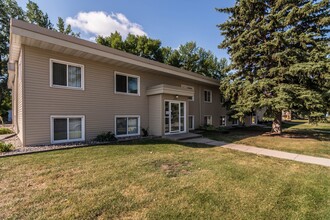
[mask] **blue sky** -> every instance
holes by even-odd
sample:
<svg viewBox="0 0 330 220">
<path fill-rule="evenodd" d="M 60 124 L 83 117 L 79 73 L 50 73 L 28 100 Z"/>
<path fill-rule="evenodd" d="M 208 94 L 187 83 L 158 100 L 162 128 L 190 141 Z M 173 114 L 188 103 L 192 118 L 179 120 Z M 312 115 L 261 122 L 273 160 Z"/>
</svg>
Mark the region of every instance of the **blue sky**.
<svg viewBox="0 0 330 220">
<path fill-rule="evenodd" d="M 227 19 L 227 15 L 217 12 L 214 8 L 229 7 L 234 5 L 235 0 L 218 1 L 210 0 L 189 0 L 191 1 L 169 0 L 164 1 L 156 0 L 105 0 L 86 0 L 82 1 L 66 0 L 47 1 L 43 0 L 34 0 L 44 12 L 47 12 L 52 22 L 56 23 L 59 16 L 72 25 L 75 31 L 81 32 L 81 37 L 87 39 L 92 39 L 98 34 L 106 35 L 111 32 L 117 30 L 124 35 L 130 32 L 137 34 L 146 34 L 152 38 L 161 40 L 164 46 L 170 46 L 174 48 L 189 41 L 196 41 L 198 46 L 210 50 L 219 58 L 224 57 L 228 58 L 226 51 L 216 48 L 222 39 L 220 32 L 216 26 L 217 24 L 222 23 Z M 25 10 L 25 5 L 28 0 L 17 0 L 18 4 Z"/>
</svg>

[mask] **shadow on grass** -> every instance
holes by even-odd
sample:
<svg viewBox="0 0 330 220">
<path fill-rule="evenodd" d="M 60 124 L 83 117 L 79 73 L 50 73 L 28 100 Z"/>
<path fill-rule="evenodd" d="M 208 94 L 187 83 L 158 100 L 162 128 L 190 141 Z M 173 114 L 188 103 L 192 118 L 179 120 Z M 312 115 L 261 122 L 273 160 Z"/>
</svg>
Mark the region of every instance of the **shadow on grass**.
<svg viewBox="0 0 330 220">
<path fill-rule="evenodd" d="M 326 133 L 322 130 L 312 129 L 295 129 L 294 127 L 298 125 L 304 124 L 304 122 L 299 122 L 291 123 L 283 122 L 283 133 L 280 135 L 271 135 L 271 127 L 269 126 L 262 127 L 260 126 L 244 127 L 240 127 L 224 128 L 218 131 L 204 131 L 202 134 L 203 136 L 214 140 L 223 141 L 230 143 L 237 142 L 248 138 L 260 136 L 276 136 L 288 139 L 289 142 L 290 138 L 309 139 L 314 139 L 320 141 L 330 141 L 330 134 Z"/>
<path fill-rule="evenodd" d="M 181 145 L 186 147 L 195 148 L 213 148 L 217 146 L 206 145 L 208 144 L 196 143 L 191 143 L 175 141 L 167 139 L 159 138 L 154 138 L 152 139 L 139 139 L 122 142 L 115 145 L 167 145 L 165 144 L 171 145 L 176 144 Z M 110 144 L 109 146 L 111 146 Z"/>
</svg>

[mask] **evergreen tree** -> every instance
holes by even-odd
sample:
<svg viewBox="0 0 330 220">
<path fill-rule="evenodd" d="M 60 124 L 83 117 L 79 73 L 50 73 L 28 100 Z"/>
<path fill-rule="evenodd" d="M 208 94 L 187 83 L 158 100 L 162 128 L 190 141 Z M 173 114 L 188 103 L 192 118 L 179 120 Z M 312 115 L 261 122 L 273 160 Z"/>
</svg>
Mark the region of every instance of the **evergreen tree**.
<svg viewBox="0 0 330 220">
<path fill-rule="evenodd" d="M 164 57 L 164 63 L 175 67 L 182 68 L 184 68 L 183 67 L 180 54 L 178 51 L 179 50 L 173 50 L 172 48 L 168 47 L 162 51 L 166 51 L 166 57 Z"/>
<path fill-rule="evenodd" d="M 49 19 L 48 14 L 40 10 L 38 5 L 36 3 L 29 0 L 26 6 L 27 10 L 26 11 L 26 17 L 27 21 L 33 24 L 35 24 L 42 27 L 50 29 L 53 29 L 53 25 Z"/>
<path fill-rule="evenodd" d="M 182 45 L 180 45 L 178 51 L 180 55 L 180 60 L 182 64 L 181 64 L 183 69 L 194 72 L 197 72 L 198 66 L 198 62 L 200 58 L 198 52 L 199 48 L 197 47 L 196 42 L 187 42 L 186 44 Z"/>
<path fill-rule="evenodd" d="M 227 49 L 231 57 L 230 75 L 220 83 L 220 88 L 231 104 L 231 108 L 237 115 L 248 114 L 259 108 L 266 108 L 268 115 L 274 118 L 272 132 L 280 134 L 282 132 L 281 117 L 282 110 L 292 110 L 307 113 L 310 118 L 317 118 L 323 115 L 330 106 L 329 91 L 330 87 L 329 82 L 330 67 L 329 56 L 329 27 L 330 21 L 329 0 L 266 0 L 262 1 L 248 0 L 237 0 L 235 7 L 216 9 L 222 13 L 227 13 L 231 16 L 225 23 L 218 25 L 225 38 L 219 47 Z"/>
<path fill-rule="evenodd" d="M 65 28 L 65 23 L 63 19 L 64 18 L 58 17 L 58 21 L 56 27 L 57 25 L 57 31 L 64 34 L 69 35 L 76 37 L 80 37 L 80 33 L 77 33 L 73 32 L 70 24 L 66 27 Z"/>
</svg>

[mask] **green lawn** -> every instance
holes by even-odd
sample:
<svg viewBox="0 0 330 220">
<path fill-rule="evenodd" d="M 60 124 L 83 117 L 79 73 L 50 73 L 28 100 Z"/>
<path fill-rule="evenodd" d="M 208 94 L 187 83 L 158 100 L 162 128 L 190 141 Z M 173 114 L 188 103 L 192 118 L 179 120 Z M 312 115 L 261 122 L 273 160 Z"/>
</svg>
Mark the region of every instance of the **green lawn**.
<svg viewBox="0 0 330 220">
<path fill-rule="evenodd" d="M 271 136 L 266 133 L 270 131 L 270 128 L 253 127 L 241 128 L 228 129 L 224 131 L 216 132 L 207 132 L 203 135 L 216 140 L 217 140 L 254 146 L 302 154 L 330 158 L 330 123 L 321 123 L 317 125 L 311 125 L 303 121 L 299 122 L 287 123 L 284 126 L 283 135 L 279 136 Z"/>
<path fill-rule="evenodd" d="M 202 145 L 184 145 L 158 140 L 123 145 L 99 146 L 4 158 L 0 158 L 0 219 L 137 219 L 330 219 L 330 168 L 265 157 L 224 149 L 220 147 L 208 148 Z"/>
</svg>

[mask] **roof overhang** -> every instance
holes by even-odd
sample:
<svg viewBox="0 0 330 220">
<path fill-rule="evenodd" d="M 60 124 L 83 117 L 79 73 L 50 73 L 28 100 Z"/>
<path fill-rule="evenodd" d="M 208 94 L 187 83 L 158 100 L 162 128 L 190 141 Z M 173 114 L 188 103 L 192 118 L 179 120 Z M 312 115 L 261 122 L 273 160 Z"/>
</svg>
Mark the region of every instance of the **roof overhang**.
<svg viewBox="0 0 330 220">
<path fill-rule="evenodd" d="M 40 48 L 62 53 L 87 59 L 112 64 L 116 66 L 123 67 L 135 70 L 173 76 L 190 81 L 197 81 L 201 83 L 215 85 L 219 85 L 219 81 L 205 76 L 161 63 L 137 56 L 121 51 L 74 37 L 63 34 L 44 28 L 18 20 L 12 19 L 11 21 L 10 44 L 10 51 L 9 62 L 13 63 L 17 61 L 19 57 L 21 46 L 26 45 Z"/>
<path fill-rule="evenodd" d="M 146 91 L 147 96 L 163 94 L 177 95 L 190 97 L 194 96 L 194 91 L 189 89 L 180 87 L 163 84 L 155 86 L 154 86 L 147 89 L 147 93 Z"/>
</svg>

